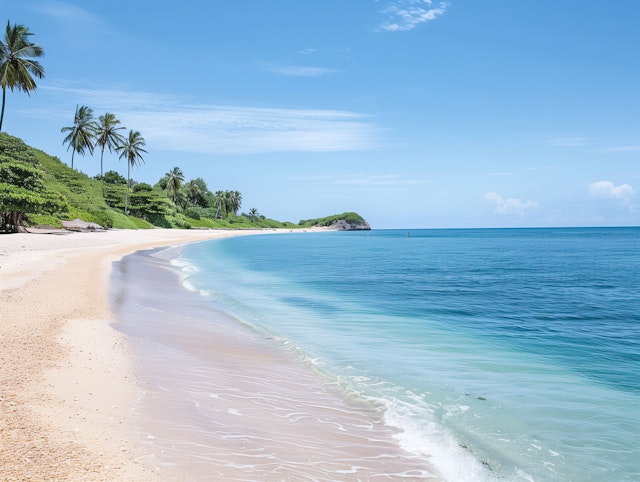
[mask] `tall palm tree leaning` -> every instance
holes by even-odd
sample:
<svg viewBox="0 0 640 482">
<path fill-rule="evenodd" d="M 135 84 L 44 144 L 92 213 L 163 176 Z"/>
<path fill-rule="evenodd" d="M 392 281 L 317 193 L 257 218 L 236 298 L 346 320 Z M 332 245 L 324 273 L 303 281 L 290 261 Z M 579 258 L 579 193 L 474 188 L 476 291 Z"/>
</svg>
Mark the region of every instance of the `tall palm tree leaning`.
<svg viewBox="0 0 640 482">
<path fill-rule="evenodd" d="M 111 152 L 124 142 L 124 137 L 117 131 L 127 129 L 123 126 L 119 126 L 120 122 L 113 113 L 107 113 L 99 118 L 95 128 L 96 144 L 100 146 L 101 150 L 101 169 L 100 173 L 102 179 L 103 176 L 103 158 L 105 147 Z"/>
<path fill-rule="evenodd" d="M 87 149 L 91 155 L 95 146 L 96 128 L 94 121 L 92 109 L 86 106 L 77 106 L 74 118 L 74 126 L 64 127 L 61 130 L 62 133 L 69 132 L 63 141 L 63 144 L 69 144 L 67 151 L 70 147 L 72 150 L 71 167 L 73 170 L 74 164 L 74 156 L 76 152 L 83 155 Z"/>
<path fill-rule="evenodd" d="M 141 153 L 148 153 L 144 148 L 146 144 L 144 139 L 138 131 L 130 130 L 128 136 L 124 139 L 123 143 L 116 147 L 116 151 L 120 154 L 120 159 L 126 159 L 128 167 L 127 174 L 127 186 L 125 206 L 125 214 L 128 214 L 128 204 L 130 184 L 130 168 L 137 165 L 139 161 L 144 162 L 144 160 Z"/>
<path fill-rule="evenodd" d="M 44 56 L 44 51 L 41 47 L 29 41 L 29 37 L 33 34 L 23 25 L 16 24 L 12 26 L 8 20 L 4 36 L 4 41 L 0 40 L 0 85 L 2 89 L 2 104 L 0 116 L 0 132 L 2 128 L 6 99 L 6 89 L 24 91 L 29 95 L 30 91 L 35 90 L 37 86 L 32 75 L 40 79 L 44 77 L 44 68 L 36 61 L 30 59 Z"/>
</svg>

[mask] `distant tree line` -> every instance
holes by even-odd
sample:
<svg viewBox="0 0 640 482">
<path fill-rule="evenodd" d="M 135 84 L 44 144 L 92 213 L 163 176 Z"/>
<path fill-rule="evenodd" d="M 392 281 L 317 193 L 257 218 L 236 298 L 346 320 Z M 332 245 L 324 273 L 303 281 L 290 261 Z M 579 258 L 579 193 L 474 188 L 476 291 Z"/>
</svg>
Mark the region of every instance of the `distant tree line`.
<svg viewBox="0 0 640 482">
<path fill-rule="evenodd" d="M 129 209 L 131 214 L 146 219 L 155 215 L 163 215 L 174 208 L 189 218 L 198 219 L 204 218 L 221 219 L 237 216 L 242 204 L 242 194 L 238 191 L 221 191 L 211 192 L 203 178 L 199 177 L 185 182 L 185 177 L 182 170 L 177 166 L 168 172 L 153 186 L 146 183 L 138 183 L 134 181 L 129 181 L 115 171 L 109 170 L 102 176 L 98 175 L 94 178 L 100 180 L 105 184 L 104 197 L 109 206 L 122 208 L 122 191 L 124 186 L 130 183 L 132 191 L 130 197 Z M 256 208 L 252 208 L 249 214 L 242 214 L 252 221 L 261 217 Z"/>
<path fill-rule="evenodd" d="M 106 113 L 95 120 L 92 108 L 85 106 L 77 106 L 73 125 L 60 129 L 67 134 L 63 141 L 72 150 L 71 167 L 73 168 L 75 154 L 93 154 L 96 148 L 100 150 L 101 174 L 95 178 L 101 180 L 106 184 L 117 185 L 124 184 L 126 188 L 124 207 L 125 212 L 145 218 L 166 214 L 168 207 L 164 201 L 157 196 L 157 191 L 162 191 L 179 210 L 189 217 L 197 219 L 204 217 L 215 219 L 222 219 L 232 216 L 237 216 L 242 204 L 242 194 L 238 191 L 217 191 L 213 193 L 209 190 L 205 181 L 200 177 L 185 182 L 185 177 L 180 167 L 175 167 L 167 173 L 153 186 L 143 183 L 134 183 L 131 178 L 131 169 L 144 161 L 141 153 L 146 153 L 144 140 L 138 131 L 131 130 L 126 138 L 119 131 L 125 129 L 113 113 Z M 105 149 L 119 153 L 119 157 L 127 161 L 127 177 L 122 184 L 119 175 L 112 170 L 104 174 L 103 159 Z M 105 197 L 112 206 L 119 207 L 118 197 L 113 190 L 105 190 Z M 246 216 L 252 220 L 260 218 L 257 209 L 253 208 Z"/>
</svg>

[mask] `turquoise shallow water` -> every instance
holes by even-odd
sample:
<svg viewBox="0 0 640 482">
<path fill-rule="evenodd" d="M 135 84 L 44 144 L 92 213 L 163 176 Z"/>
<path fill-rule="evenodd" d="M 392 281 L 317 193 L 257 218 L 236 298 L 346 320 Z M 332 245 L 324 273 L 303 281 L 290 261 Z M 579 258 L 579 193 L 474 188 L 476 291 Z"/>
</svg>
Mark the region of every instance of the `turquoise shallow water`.
<svg viewBox="0 0 640 482">
<path fill-rule="evenodd" d="M 269 336 L 286 341 L 328 377 L 338 380 L 345 395 L 385 407 L 385 423 L 400 428 L 399 441 L 408 451 L 430 455 L 430 460 L 449 480 L 640 480 L 640 228 L 443 230 L 386 230 L 352 233 L 302 233 L 232 238 L 186 246 L 174 263 L 182 269 L 185 284 L 203 295 L 209 303 Z"/>
</svg>

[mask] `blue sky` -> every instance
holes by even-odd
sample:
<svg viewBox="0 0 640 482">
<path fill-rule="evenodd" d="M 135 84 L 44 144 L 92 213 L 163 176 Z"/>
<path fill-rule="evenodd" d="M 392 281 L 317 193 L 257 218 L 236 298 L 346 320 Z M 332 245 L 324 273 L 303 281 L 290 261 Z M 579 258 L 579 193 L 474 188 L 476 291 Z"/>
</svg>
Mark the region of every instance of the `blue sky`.
<svg viewBox="0 0 640 482">
<path fill-rule="evenodd" d="M 602 1 L 420 0 L 226 0 L 163 2 L 110 0 L 65 2 L 21 0 L 3 4 L 4 20 L 27 25 L 47 54 L 41 61 L 47 72 L 34 94 L 8 92 L 4 130 L 70 164 L 60 127 L 71 125 L 76 104 L 91 106 L 97 115 L 112 111 L 129 129 L 139 130 L 148 143 L 146 163 L 132 173 L 134 179 L 153 184 L 175 165 L 181 167 L 187 179 L 203 177 L 211 190 L 241 190 L 244 212 L 254 207 L 267 217 L 291 221 L 357 210 L 376 228 L 640 225 L 640 2 L 633 0 Z M 99 155 L 75 159 L 75 167 L 92 176 L 99 173 Z M 114 154 L 105 154 L 105 167 L 126 174 L 126 164 Z"/>
</svg>

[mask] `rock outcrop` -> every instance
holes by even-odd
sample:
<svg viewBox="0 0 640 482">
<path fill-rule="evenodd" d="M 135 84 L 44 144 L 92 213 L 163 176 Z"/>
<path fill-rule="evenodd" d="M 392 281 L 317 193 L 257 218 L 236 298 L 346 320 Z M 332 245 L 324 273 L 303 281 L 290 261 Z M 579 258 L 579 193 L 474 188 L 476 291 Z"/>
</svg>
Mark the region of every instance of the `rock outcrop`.
<svg viewBox="0 0 640 482">
<path fill-rule="evenodd" d="M 367 221 L 364 220 L 360 221 L 348 221 L 344 219 L 338 219 L 332 223 L 329 227 L 336 230 L 345 231 L 371 230 L 371 228 Z"/>
<path fill-rule="evenodd" d="M 96 223 L 86 222 L 78 218 L 77 218 L 72 221 L 62 221 L 62 225 L 64 229 L 72 231 L 89 231 L 104 230 L 104 227 Z"/>
</svg>

